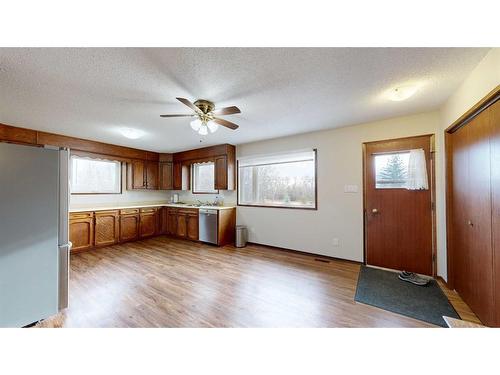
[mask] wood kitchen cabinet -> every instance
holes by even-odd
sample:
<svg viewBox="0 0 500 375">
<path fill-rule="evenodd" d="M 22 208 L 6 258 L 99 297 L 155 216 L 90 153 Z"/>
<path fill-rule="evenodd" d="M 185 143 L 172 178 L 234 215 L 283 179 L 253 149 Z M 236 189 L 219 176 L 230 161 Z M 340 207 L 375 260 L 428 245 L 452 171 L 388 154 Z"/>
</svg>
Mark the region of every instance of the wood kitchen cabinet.
<svg viewBox="0 0 500 375">
<path fill-rule="evenodd" d="M 191 166 L 196 163 L 210 162 L 214 162 L 214 190 L 236 190 L 236 157 L 235 146 L 226 144 L 214 146 L 174 153 L 172 156 L 173 162 L 173 190 L 190 190 L 190 174 Z"/>
<path fill-rule="evenodd" d="M 228 184 L 227 161 L 227 156 L 216 157 L 214 164 L 214 174 L 215 172 L 214 181 L 214 190 L 228 190 Z"/>
<path fill-rule="evenodd" d="M 173 162 L 173 190 L 190 190 L 190 169 L 191 165 L 187 163 L 179 162 Z"/>
<path fill-rule="evenodd" d="M 120 237 L 119 235 L 120 242 L 124 242 L 137 240 L 139 237 L 139 226 L 140 220 L 139 209 L 124 209 L 120 211 Z"/>
<path fill-rule="evenodd" d="M 141 208 L 140 211 L 140 228 L 139 232 L 140 238 L 143 238 L 153 236 L 157 233 L 157 229 L 158 225 L 157 223 L 158 217 L 157 208 Z"/>
<path fill-rule="evenodd" d="M 132 190 L 141 190 L 145 189 L 152 190 L 158 190 L 159 172 L 159 163 L 154 161 L 135 160 L 127 164 L 127 189 Z"/>
<path fill-rule="evenodd" d="M 191 240 L 197 241 L 199 236 L 199 228 L 198 224 L 199 224 L 198 210 L 195 210 L 188 213 L 187 212 L 186 221 L 186 225 L 187 229 L 186 238 L 187 238 Z"/>
<path fill-rule="evenodd" d="M 119 210 L 113 210 L 111 211 L 101 211 L 95 212 L 95 246 L 107 246 L 115 244 L 119 241 L 120 234 L 119 227 Z"/>
<path fill-rule="evenodd" d="M 90 249 L 94 246 L 94 221 L 93 212 L 80 212 L 76 213 L 70 213 L 69 218 L 69 234 L 70 240 L 73 244 L 72 251 L 78 251 Z"/>
<path fill-rule="evenodd" d="M 172 236 L 176 236 L 177 234 L 177 212 L 178 210 L 174 208 L 167 208 L 167 234 Z"/>
<path fill-rule="evenodd" d="M 198 240 L 198 209 L 178 209 L 168 208 L 167 213 L 167 234 L 173 236 L 193 240 Z"/>
<path fill-rule="evenodd" d="M 172 190 L 174 185 L 173 180 L 173 163 L 171 162 L 160 162 L 159 169 L 159 189 L 162 190 Z"/>
</svg>

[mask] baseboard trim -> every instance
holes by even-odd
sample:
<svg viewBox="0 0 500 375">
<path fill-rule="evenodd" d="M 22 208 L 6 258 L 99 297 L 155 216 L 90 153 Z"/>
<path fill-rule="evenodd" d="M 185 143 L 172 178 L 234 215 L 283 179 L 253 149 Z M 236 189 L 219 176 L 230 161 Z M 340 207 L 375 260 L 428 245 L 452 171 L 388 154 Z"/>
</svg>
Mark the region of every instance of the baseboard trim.
<svg viewBox="0 0 500 375">
<path fill-rule="evenodd" d="M 296 250 L 288 248 L 274 246 L 255 242 L 250 242 L 249 240 L 248 244 L 251 245 L 255 245 L 265 247 L 276 250 L 280 251 L 293 253 L 296 254 L 304 255 L 315 258 L 320 258 L 330 260 L 341 261 L 361 265 L 364 263 L 360 262 L 342 258 L 328 256 L 320 254 L 318 254 Z"/>
</svg>

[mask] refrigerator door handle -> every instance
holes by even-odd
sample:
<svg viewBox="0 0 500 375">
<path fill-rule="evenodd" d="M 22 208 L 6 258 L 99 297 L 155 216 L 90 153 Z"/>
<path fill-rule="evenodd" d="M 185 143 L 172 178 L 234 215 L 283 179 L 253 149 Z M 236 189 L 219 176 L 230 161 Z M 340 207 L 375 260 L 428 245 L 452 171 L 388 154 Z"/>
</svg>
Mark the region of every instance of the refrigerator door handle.
<svg viewBox="0 0 500 375">
<path fill-rule="evenodd" d="M 59 296 L 58 307 L 60 311 L 68 307 L 69 279 L 70 255 L 72 245 L 71 241 L 66 244 L 59 246 L 59 290 L 58 294 Z"/>
</svg>

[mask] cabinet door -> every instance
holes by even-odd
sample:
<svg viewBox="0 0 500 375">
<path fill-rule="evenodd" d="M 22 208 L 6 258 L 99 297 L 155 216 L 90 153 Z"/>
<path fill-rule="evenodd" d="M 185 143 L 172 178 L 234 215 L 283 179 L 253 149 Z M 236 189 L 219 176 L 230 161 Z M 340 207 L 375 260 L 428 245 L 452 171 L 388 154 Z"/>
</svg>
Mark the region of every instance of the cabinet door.
<svg viewBox="0 0 500 375">
<path fill-rule="evenodd" d="M 178 212 L 177 217 L 177 236 L 182 238 L 186 238 L 187 236 L 187 214 L 180 212 Z"/>
<path fill-rule="evenodd" d="M 140 237 L 142 238 L 149 237 L 155 235 L 157 226 L 156 221 L 156 216 L 157 216 L 155 211 L 152 211 L 148 212 L 141 212 L 140 217 Z"/>
<path fill-rule="evenodd" d="M 89 249 L 94 246 L 94 224 L 93 213 L 80 213 L 76 214 L 71 214 L 69 224 L 69 238 L 73 245 L 72 247 L 72 251 L 76 251 Z"/>
<path fill-rule="evenodd" d="M 152 190 L 157 190 L 158 188 L 158 180 L 159 164 L 156 162 L 146 162 L 146 188 Z"/>
<path fill-rule="evenodd" d="M 112 245 L 118 242 L 119 236 L 119 211 L 102 211 L 95 213 L 95 246 L 105 246 Z"/>
<path fill-rule="evenodd" d="M 167 210 L 167 234 L 172 236 L 176 236 L 177 234 L 177 210 L 169 208 Z"/>
<path fill-rule="evenodd" d="M 172 190 L 173 188 L 173 166 L 171 162 L 163 162 L 161 163 L 160 164 L 160 178 L 159 189 L 162 190 Z"/>
<path fill-rule="evenodd" d="M 198 215 L 196 214 L 188 214 L 187 217 L 187 238 L 191 240 L 198 240 Z"/>
<path fill-rule="evenodd" d="M 176 190 L 182 190 L 182 164 L 181 162 L 177 162 L 173 164 L 173 189 Z"/>
<path fill-rule="evenodd" d="M 226 190 L 228 189 L 227 168 L 227 159 L 226 155 L 221 157 L 217 157 L 215 160 L 215 166 L 214 171 L 215 175 L 214 177 L 215 183 L 215 187 L 214 185 L 215 190 Z"/>
<path fill-rule="evenodd" d="M 168 217 L 167 213 L 168 211 L 166 207 L 161 207 L 158 211 L 158 218 L 157 222 L 158 224 L 158 228 L 157 233 L 160 234 L 167 234 Z"/>
<path fill-rule="evenodd" d="M 492 154 L 491 155 L 492 187 L 492 227 L 493 231 L 492 235 L 493 241 L 494 263 L 493 267 L 494 271 L 495 308 L 496 313 L 495 322 L 496 320 L 495 326 L 500 328 L 500 101 L 498 101 L 489 108 L 490 114 L 490 122 L 493 134 L 491 141 Z"/>
<path fill-rule="evenodd" d="M 124 215 L 120 216 L 120 242 L 132 241 L 138 239 L 139 229 L 139 214 L 132 214 L 128 215 Z"/>
<path fill-rule="evenodd" d="M 143 161 L 136 160 L 131 162 L 128 171 L 130 172 L 129 181 L 129 188 L 134 189 L 145 189 L 146 187 L 145 170 L 145 166 Z"/>
<path fill-rule="evenodd" d="M 494 314 L 493 293 L 493 272 L 491 263 L 493 258 L 491 216 L 492 209 L 491 200 L 491 181 L 490 160 L 491 154 L 490 141 L 491 131 L 488 111 L 484 111 L 464 126 L 452 134 L 453 140 L 452 172 L 453 186 L 453 265 L 455 288 L 484 324 L 488 325 L 492 324 Z"/>
</svg>

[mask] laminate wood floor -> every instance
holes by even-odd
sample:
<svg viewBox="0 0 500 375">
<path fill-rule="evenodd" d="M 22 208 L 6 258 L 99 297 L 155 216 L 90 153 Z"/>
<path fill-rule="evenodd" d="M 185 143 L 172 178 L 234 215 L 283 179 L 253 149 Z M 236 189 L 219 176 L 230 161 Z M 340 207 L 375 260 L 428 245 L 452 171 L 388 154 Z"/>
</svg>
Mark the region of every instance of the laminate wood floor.
<svg viewBox="0 0 500 375">
<path fill-rule="evenodd" d="M 37 327 L 432 327 L 430 324 L 374 307 L 353 302 L 360 265 L 352 262 L 331 259 L 326 263 L 314 260 L 319 257 L 253 245 L 240 249 L 229 246 L 219 248 L 199 243 L 162 237 L 134 242 L 73 254 L 71 258 L 70 291 L 69 308 L 55 316 L 39 323 Z M 464 304 L 455 298 L 454 305 Z"/>
</svg>

